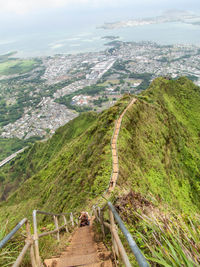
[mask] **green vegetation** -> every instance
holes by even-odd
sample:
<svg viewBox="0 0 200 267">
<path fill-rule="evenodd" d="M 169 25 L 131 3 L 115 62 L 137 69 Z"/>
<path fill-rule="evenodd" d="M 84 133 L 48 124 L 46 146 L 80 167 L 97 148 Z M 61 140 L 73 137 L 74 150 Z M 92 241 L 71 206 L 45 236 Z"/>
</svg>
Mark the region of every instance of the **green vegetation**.
<svg viewBox="0 0 200 267">
<path fill-rule="evenodd" d="M 2 138 L 0 138 L 0 161 L 12 154 L 26 146 L 32 144 L 35 140 L 39 140 L 41 138 L 37 137 L 33 137 L 35 138 L 26 139 L 28 140 L 23 140 L 15 138 L 8 139 Z"/>
<path fill-rule="evenodd" d="M 109 100 L 107 96 L 104 96 L 100 97 L 96 100 L 93 101 L 94 104 L 101 107 L 102 103 L 107 102 Z"/>
<path fill-rule="evenodd" d="M 186 212 L 197 211 L 199 208 L 199 190 L 200 150 L 199 146 L 200 118 L 200 108 L 199 104 L 200 98 L 200 92 L 199 88 L 186 78 L 181 78 L 176 81 L 170 81 L 162 78 L 158 78 L 152 82 L 150 88 L 141 95 L 140 99 L 128 112 L 121 130 L 119 140 L 119 151 L 121 171 L 120 180 L 121 183 L 129 183 L 131 187 L 145 194 L 150 192 L 156 196 L 159 201 L 163 201 L 169 205 L 177 207 Z M 126 158 L 133 159 L 127 162 Z M 122 178 L 125 177 L 125 182 Z"/>
<path fill-rule="evenodd" d="M 128 61 L 116 61 L 114 65 L 113 66 L 114 69 L 118 71 L 123 71 L 127 73 L 130 73 L 129 69 L 128 71 L 126 65 L 130 62 Z"/>
<path fill-rule="evenodd" d="M 105 86 L 97 85 L 90 85 L 92 86 L 87 86 L 80 90 L 74 92 L 68 95 L 66 95 L 57 99 L 56 100 L 55 102 L 66 105 L 69 109 L 72 109 L 77 111 L 78 112 L 83 112 L 87 111 L 92 110 L 92 108 L 87 106 L 80 106 L 82 107 L 73 104 L 72 102 L 72 98 L 77 95 L 81 94 L 82 95 L 88 95 L 93 96 L 97 94 L 103 93 L 104 92 L 106 87 Z M 101 101 L 104 102 L 106 101 Z"/>
<path fill-rule="evenodd" d="M 200 168 L 200 89 L 186 78 L 182 77 L 177 80 L 169 80 L 162 78 L 155 79 L 147 90 L 139 96 L 137 101 L 127 112 L 123 119 L 118 141 L 118 149 L 120 172 L 116 189 L 112 197 L 116 207 L 139 246 L 150 261 L 152 266 L 193 266 L 200 264 L 199 245 L 200 247 L 199 230 L 200 187 L 199 175 Z M 78 117 L 56 131 L 55 135 L 46 142 L 38 142 L 2 169 L 0 174 L 4 181 L 0 183 L 1 200 L 8 199 L 0 203 L 0 217 L 3 222 L 8 218 L 10 227 L 23 217 L 30 217 L 34 208 L 58 212 L 86 209 L 96 202 L 96 197 L 88 192 L 99 195 L 108 187 L 112 166 L 110 143 L 116 118 L 124 110 L 132 96 L 125 96 L 114 106 L 99 114 L 91 112 L 82 114 Z M 133 266 L 135 266 L 135 259 L 131 258 Z M 138 79 L 142 77 L 131 77 Z"/>
<path fill-rule="evenodd" d="M 0 192 L 2 200 L 8 198 L 6 202 L 1 202 L 2 210 L 0 207 L 0 218 L 5 219 L 13 216 L 13 212 L 17 209 L 22 211 L 15 215 L 15 219 L 18 220 L 22 217 L 30 216 L 32 211 L 36 206 L 41 209 L 59 211 L 68 211 L 84 207 L 88 199 L 83 191 L 90 191 L 98 194 L 104 191 L 107 187 L 110 178 L 111 168 L 111 159 L 110 142 L 115 120 L 118 115 L 126 106 L 129 100 L 129 97 L 118 102 L 116 106 L 98 115 L 95 113 L 84 113 L 64 126 L 58 129 L 53 137 L 46 142 L 39 142 L 35 144 L 29 149 L 21 154 L 10 163 L 1 169 L 1 175 L 3 182 L 0 183 Z M 57 195 L 57 200 L 54 199 Z"/>
<path fill-rule="evenodd" d="M 141 84 L 137 87 L 137 90 L 144 90 L 150 85 L 150 81 L 152 78 L 152 74 L 150 73 L 145 73 L 141 74 L 135 73 L 131 73 L 129 76 L 129 78 L 139 79 L 143 80 Z"/>
<path fill-rule="evenodd" d="M 158 205 L 152 204 L 152 200 L 155 204 L 155 201 L 153 194 L 150 201 L 145 198 L 139 193 L 135 193 L 132 191 L 126 195 L 118 199 L 115 205 L 122 218 L 133 237 L 137 242 L 138 246 L 142 249 L 151 266 L 166 266 L 164 267 L 175 266 L 177 267 L 182 266 L 199 266 L 200 253 L 199 248 L 200 242 L 199 215 L 192 215 L 187 216 L 176 211 L 169 210 L 167 206 Z M 122 239 L 127 251 L 129 251 L 131 261 L 133 266 L 138 266 L 123 235 L 121 235 L 121 239 Z"/>
<path fill-rule="evenodd" d="M 0 75 L 7 75 L 18 74 L 22 74 L 30 71 L 34 69 L 38 64 L 39 63 L 35 60 L 29 60 L 11 59 L 6 60 L 8 61 L 0 62 Z"/>
</svg>

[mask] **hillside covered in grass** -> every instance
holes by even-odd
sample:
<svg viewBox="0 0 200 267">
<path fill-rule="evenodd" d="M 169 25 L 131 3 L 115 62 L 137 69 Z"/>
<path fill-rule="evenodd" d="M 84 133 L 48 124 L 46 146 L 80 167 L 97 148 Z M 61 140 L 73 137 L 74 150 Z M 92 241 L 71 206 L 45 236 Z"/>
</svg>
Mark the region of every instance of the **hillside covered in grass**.
<svg viewBox="0 0 200 267">
<path fill-rule="evenodd" d="M 130 231 L 145 255 L 151 262 L 153 266 L 193 266 L 200 264 L 200 237 L 199 226 L 200 188 L 200 88 L 184 77 L 175 81 L 162 78 L 155 79 L 147 90 L 137 97 L 136 103 L 129 108 L 123 119 L 118 140 L 119 167 L 120 171 L 116 188 L 112 196 L 112 200 Z M 64 212 L 76 210 L 86 209 L 96 202 L 96 196 L 100 196 L 108 186 L 112 169 L 112 163 L 110 143 L 113 132 L 115 121 L 131 100 L 132 96 L 126 95 L 114 106 L 99 114 L 91 112 L 83 114 L 59 129 L 52 138 L 45 142 L 38 142 L 25 151 L 9 164 L 0 170 L 0 215 L 1 221 L 10 220 L 10 226 L 26 216 L 30 217 L 33 209 L 40 209 L 48 211 Z"/>
<path fill-rule="evenodd" d="M 200 89 L 185 77 L 175 81 L 158 77 L 143 94 L 138 97 L 138 101 L 128 110 L 123 120 L 118 142 L 120 173 L 118 182 L 119 188 L 130 188 L 144 195 L 153 195 L 155 199 L 188 212 L 199 210 L 200 182 L 199 178 L 200 164 Z M 38 142 L 30 148 L 25 151 L 9 164 L 0 170 L 1 182 L 0 188 L 1 206 L 6 208 L 9 216 L 9 211 L 19 206 L 21 211 L 20 217 L 27 215 L 27 205 L 32 209 L 37 207 L 59 211 L 66 211 L 82 205 L 88 196 L 83 190 L 99 194 L 107 188 L 111 172 L 111 160 L 110 142 L 114 127 L 114 123 L 117 117 L 129 103 L 131 96 L 125 96 L 115 106 L 99 114 L 91 112 L 81 115 L 56 131 L 55 135 L 46 142 Z"/>
<path fill-rule="evenodd" d="M 115 205 L 137 243 L 150 262 L 152 266 L 200 266 L 200 232 L 199 225 L 200 217 L 199 213 L 200 203 L 200 106 L 200 88 L 196 86 L 186 78 L 181 78 L 176 81 L 160 78 L 153 81 L 150 87 L 139 97 L 139 101 L 128 110 L 124 119 L 120 133 L 118 146 L 120 173 Z M 132 259 L 133 266 L 137 266 L 133 257 Z"/>
<path fill-rule="evenodd" d="M 0 205 L 0 219 L 13 217 L 15 220 L 25 216 L 30 216 L 34 208 L 39 209 L 57 211 L 57 212 L 68 211 L 84 207 L 86 202 L 93 196 L 84 192 L 92 192 L 96 194 L 101 194 L 107 187 L 109 182 L 112 169 L 112 163 L 110 146 L 110 142 L 112 135 L 115 121 L 118 116 L 124 109 L 130 101 L 130 96 L 126 96 L 113 107 L 105 111 L 98 115 L 92 112 L 83 114 L 57 130 L 53 137 L 46 142 L 38 142 L 30 148 L 25 151 L 9 164 L 0 170 L 1 179 L 0 186 L 1 200 L 3 200 Z M 15 215 L 16 210 L 20 211 Z"/>
<path fill-rule="evenodd" d="M 200 207 L 200 103 L 200 88 L 196 86 L 186 78 L 181 78 L 176 81 L 159 78 L 154 80 L 150 87 L 139 97 L 139 101 L 129 109 L 124 119 L 119 138 L 119 158 L 120 170 L 119 185 L 123 186 L 126 185 L 144 195 L 152 195 L 160 202 L 162 202 L 186 212 L 198 211 Z"/>
</svg>

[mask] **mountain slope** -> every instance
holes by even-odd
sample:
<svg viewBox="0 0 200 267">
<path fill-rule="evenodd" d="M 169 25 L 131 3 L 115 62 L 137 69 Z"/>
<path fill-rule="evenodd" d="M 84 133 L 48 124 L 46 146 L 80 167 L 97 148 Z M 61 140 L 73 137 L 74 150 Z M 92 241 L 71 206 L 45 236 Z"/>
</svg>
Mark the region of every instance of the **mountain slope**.
<svg viewBox="0 0 200 267">
<path fill-rule="evenodd" d="M 200 144 L 200 89 L 186 78 L 181 78 L 176 81 L 158 78 L 151 85 L 143 94 L 138 97 L 138 101 L 128 110 L 123 120 L 118 143 L 120 172 L 117 189 L 115 195 L 121 194 L 123 188 L 127 190 L 131 189 L 150 199 L 154 199 L 159 203 L 189 213 L 199 210 L 199 198 Z M 12 217 L 15 213 L 15 220 L 30 215 L 34 208 L 46 210 L 63 211 L 85 208 L 94 197 L 86 192 L 92 192 L 99 195 L 107 188 L 112 170 L 110 143 L 114 127 L 114 122 L 130 101 L 131 96 L 125 96 L 113 107 L 98 115 L 93 113 L 87 113 L 77 118 L 58 130 L 50 140 L 44 143 L 38 143 L 9 165 L 5 167 L 2 171 L 5 178 L 4 185 L 8 184 L 15 185 L 7 196 L 7 200 L 0 203 L 0 215 L 1 219 Z M 15 209 L 20 211 L 16 214 Z"/>
<path fill-rule="evenodd" d="M 146 195 L 152 195 L 159 202 L 163 202 L 170 206 L 189 212 L 199 210 L 200 204 L 200 140 L 200 88 L 196 86 L 186 78 L 181 78 L 175 81 L 160 78 L 153 81 L 149 89 L 142 94 L 139 101 L 129 109 L 123 123 L 119 138 L 119 160 L 120 168 L 119 185 L 123 186 L 124 183 L 134 190 Z"/>
<path fill-rule="evenodd" d="M 90 197 L 86 192 L 89 191 L 98 194 L 102 193 L 107 187 L 110 179 L 112 164 L 110 146 L 110 141 L 112 136 L 115 119 L 124 109 L 130 101 L 130 96 L 126 96 L 113 107 L 98 115 L 94 113 L 85 113 L 58 130 L 54 136 L 48 141 L 44 143 L 38 143 L 18 157 L 14 162 L 2 169 L 3 175 L 5 179 L 4 183 L 17 185 L 17 190 L 11 190 L 15 192 L 8 194 L 7 200 L 0 204 L 0 217 L 3 219 L 15 216 L 15 219 L 19 219 L 24 216 L 30 216 L 33 209 L 38 209 L 58 211 L 68 211 L 83 207 Z M 16 215 L 15 210 L 21 211 Z"/>
</svg>

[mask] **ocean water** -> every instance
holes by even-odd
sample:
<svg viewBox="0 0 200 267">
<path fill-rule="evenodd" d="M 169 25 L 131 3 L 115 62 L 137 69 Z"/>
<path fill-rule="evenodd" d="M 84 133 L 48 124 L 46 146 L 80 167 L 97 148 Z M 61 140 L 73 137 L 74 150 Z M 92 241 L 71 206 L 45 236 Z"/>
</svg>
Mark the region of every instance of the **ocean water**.
<svg viewBox="0 0 200 267">
<path fill-rule="evenodd" d="M 101 38 L 108 35 L 119 36 L 119 40 L 124 41 L 133 41 L 137 42 L 142 41 L 152 41 L 162 45 L 169 44 L 192 44 L 200 46 L 200 25 L 196 25 L 181 23 L 164 23 L 162 24 L 154 24 L 123 28 L 110 30 L 100 29 L 95 25 L 79 28 L 67 28 L 61 31 L 52 31 L 32 33 L 27 32 L 21 35 L 14 36 L 4 39 L 0 39 L 0 55 L 12 51 L 17 51 L 19 57 L 25 57 L 46 56 L 61 53 L 70 54 L 74 53 L 98 51 L 106 49 L 105 44 L 109 41 Z"/>
</svg>

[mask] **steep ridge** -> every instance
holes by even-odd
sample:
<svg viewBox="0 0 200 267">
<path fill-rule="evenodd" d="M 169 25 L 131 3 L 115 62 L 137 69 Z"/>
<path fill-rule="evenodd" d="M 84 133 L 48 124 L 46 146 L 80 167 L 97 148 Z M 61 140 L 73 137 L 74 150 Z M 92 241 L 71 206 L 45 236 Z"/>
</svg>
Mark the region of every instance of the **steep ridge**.
<svg viewBox="0 0 200 267">
<path fill-rule="evenodd" d="M 115 191 L 116 206 L 122 218 L 127 224 L 130 230 L 138 239 L 148 256 L 153 256 L 149 244 L 155 245 L 157 251 L 159 242 L 164 245 L 165 241 L 162 236 L 167 228 L 166 222 L 173 221 L 173 237 L 178 236 L 179 231 L 185 229 L 189 216 L 193 219 L 192 224 L 196 226 L 195 222 L 199 217 L 195 215 L 199 210 L 200 188 L 199 176 L 200 165 L 200 88 L 184 77 L 175 81 L 159 78 L 154 80 L 148 90 L 139 96 L 135 104 L 130 106 L 122 120 L 118 141 L 119 173 Z M 46 210 L 67 211 L 85 209 L 95 203 L 96 199 L 86 192 L 101 194 L 107 187 L 112 169 L 112 160 L 110 148 L 110 142 L 113 132 L 114 122 L 127 106 L 130 101 L 131 96 L 125 96 L 117 105 L 97 116 L 90 125 L 77 136 L 58 149 L 55 157 L 50 153 L 40 166 L 40 161 L 37 157 L 33 170 L 33 174 L 25 182 L 23 181 L 17 191 L 10 195 L 7 200 L 0 205 L 0 217 L 4 220 L 11 217 L 15 214 L 15 219 L 30 215 L 28 208 L 38 207 Z M 161 231 L 155 238 L 150 235 L 156 229 L 149 227 L 154 217 L 158 223 L 158 218 L 163 218 Z M 3 170 L 5 175 L 12 171 L 12 163 L 8 168 Z M 36 155 L 43 155 L 36 146 L 31 149 L 36 149 Z M 17 159 L 14 164 L 17 169 L 20 165 L 20 159 Z M 183 227 L 179 228 L 178 219 L 182 215 L 181 220 Z M 191 228 L 187 237 L 181 240 L 184 245 L 191 232 Z M 152 214 L 154 216 L 145 224 L 145 219 Z M 195 246 L 196 239 L 191 241 L 191 247 Z M 123 196 L 130 190 L 134 191 L 130 194 Z M 34 158 L 29 155 L 30 164 Z M 189 255 L 193 254 L 191 248 L 189 248 Z M 167 264 L 172 267 L 173 255 L 172 261 Z M 163 210 L 168 213 L 166 218 Z M 17 215 L 15 210 L 20 210 Z M 28 155 L 26 151 L 24 158 Z"/>
<path fill-rule="evenodd" d="M 195 211 L 199 212 L 200 202 L 200 193 L 199 189 L 200 183 L 199 179 L 200 165 L 200 88 L 186 78 L 181 78 L 175 81 L 162 78 L 158 78 L 152 82 L 151 86 L 141 95 L 136 103 L 130 107 L 123 120 L 118 142 L 118 150 L 120 170 L 118 181 L 119 188 L 123 187 L 131 189 L 145 196 L 156 199 L 157 203 L 161 203 L 173 208 L 181 210 L 190 214 Z"/>
<path fill-rule="evenodd" d="M 133 188 L 145 195 L 151 192 L 157 199 L 161 199 L 166 203 L 183 208 L 188 211 L 199 206 L 199 184 L 198 180 L 199 166 L 199 150 L 200 114 L 199 105 L 200 97 L 199 88 L 186 78 L 181 78 L 176 81 L 170 81 L 163 78 L 157 78 L 151 85 L 126 112 L 119 135 L 118 146 L 118 153 L 120 168 L 118 180 L 119 187 Z M 96 193 L 102 193 L 108 185 L 112 168 L 112 160 L 110 150 L 110 141 L 112 136 L 114 123 L 118 115 L 123 112 L 130 100 L 131 96 L 125 96 L 113 107 L 101 114 L 89 113 L 84 114 L 60 128 L 52 138 L 43 144 L 39 142 L 27 151 L 24 152 L 9 164 L 1 169 L 0 177 L 4 177 L 0 181 L 0 187 L 1 199 L 8 199 L 0 203 L 0 215 L 1 219 L 12 217 L 16 209 L 21 211 L 16 215 L 16 219 L 26 216 L 30 216 L 29 207 L 31 211 L 35 207 L 47 210 L 54 210 L 59 212 L 83 207 L 95 197 L 85 195 L 84 191 Z M 115 162 L 116 151 L 112 151 Z"/>
<path fill-rule="evenodd" d="M 80 116 L 58 130 L 54 136 L 46 142 L 42 143 L 38 143 L 28 150 L 24 152 L 8 165 L 2 168 L 2 172 L 5 178 L 5 187 L 14 184 L 16 189 L 7 194 L 7 200 L 0 203 L 0 218 L 2 219 L 11 217 L 15 214 L 15 220 L 19 220 L 22 217 L 30 217 L 32 209 L 53 210 L 56 212 L 71 211 L 84 208 L 87 202 L 91 202 L 94 197 L 93 195 L 87 195 L 84 191 L 89 191 L 98 194 L 104 192 L 109 183 L 112 169 L 112 158 L 110 146 L 110 142 L 113 132 L 114 122 L 127 106 L 131 98 L 130 96 L 125 96 L 113 107 L 99 114 L 87 113 Z M 16 215 L 15 210 L 21 210 Z"/>
<path fill-rule="evenodd" d="M 111 142 L 112 158 L 112 173 L 110 182 L 109 186 L 108 191 L 109 192 L 113 191 L 116 185 L 117 180 L 119 173 L 118 157 L 117 152 L 117 146 L 118 136 L 119 134 L 122 121 L 123 118 L 129 108 L 135 103 L 137 99 L 135 98 L 133 98 L 129 104 L 123 112 L 116 121 L 114 130 L 113 135 Z"/>
<path fill-rule="evenodd" d="M 46 259 L 44 263 L 46 267 L 61 267 L 80 266 L 85 265 L 83 266 L 106 267 L 112 267 L 112 263 L 108 256 L 110 253 L 104 248 L 104 252 L 103 254 L 105 259 L 105 254 L 107 251 L 106 261 L 101 261 L 98 254 L 97 247 L 98 245 L 94 241 L 94 234 L 93 230 L 91 226 L 86 226 L 88 227 L 79 228 L 75 231 L 69 247 L 67 248 L 67 252 L 64 252 L 60 258 Z M 109 184 L 107 197 L 110 192 L 114 190 L 116 184 L 119 171 L 117 149 L 117 142 L 122 120 L 128 109 L 138 100 L 134 97 L 116 121 L 111 142 L 112 158 L 112 171 L 111 180 Z M 101 245 L 104 247 L 103 243 Z M 102 258 L 102 252 L 101 255 Z"/>
<path fill-rule="evenodd" d="M 85 266 L 108 266 L 112 266 L 111 260 L 106 261 L 102 262 L 99 260 L 97 252 L 96 245 L 93 240 L 93 232 L 90 225 L 90 227 L 79 228 L 76 230 L 69 248 L 69 251 L 65 253 L 60 258 L 54 259 L 50 259 L 43 261 L 47 267 L 53 267 L 51 266 L 57 267 L 80 266 L 84 265 Z M 108 193 L 114 190 L 117 180 L 119 169 L 118 163 L 117 148 L 117 142 L 118 136 L 120 129 L 122 120 L 127 110 L 135 103 L 136 99 L 134 98 L 124 110 L 115 123 L 115 126 L 111 142 L 112 158 L 112 171 L 111 180 L 108 189 Z"/>
</svg>

